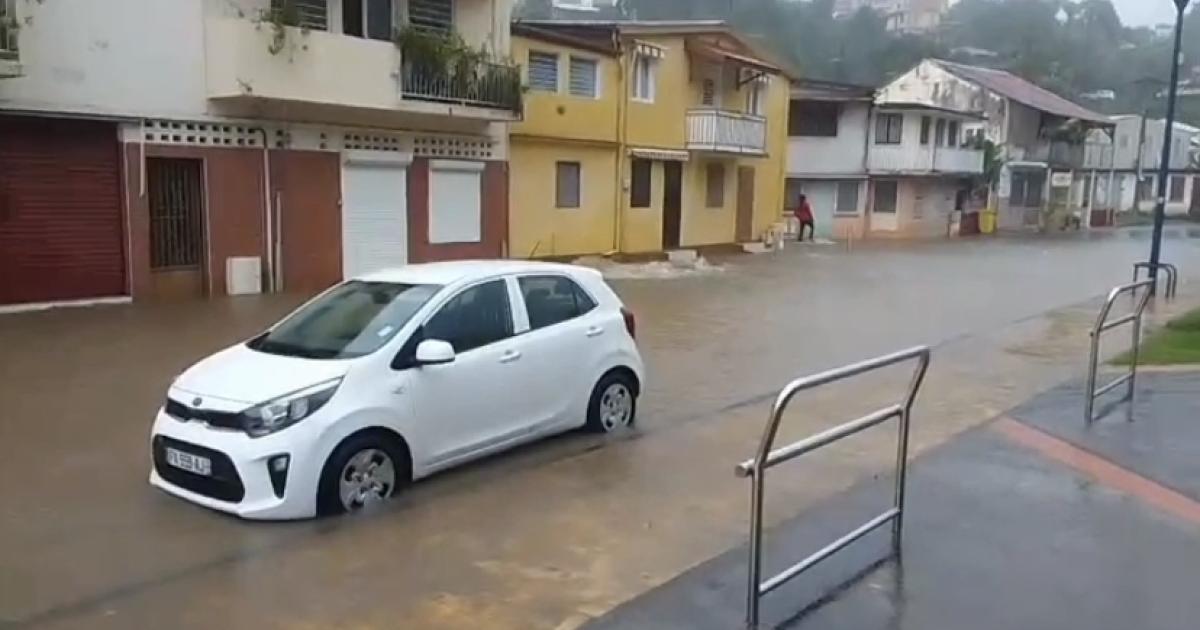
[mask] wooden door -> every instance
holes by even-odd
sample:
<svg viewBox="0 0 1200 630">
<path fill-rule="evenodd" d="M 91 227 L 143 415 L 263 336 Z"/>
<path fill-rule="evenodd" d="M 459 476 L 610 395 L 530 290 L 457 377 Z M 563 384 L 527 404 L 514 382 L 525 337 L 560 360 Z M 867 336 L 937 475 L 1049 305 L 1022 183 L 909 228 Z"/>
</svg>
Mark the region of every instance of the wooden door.
<svg viewBox="0 0 1200 630">
<path fill-rule="evenodd" d="M 738 171 L 738 178 L 735 237 L 737 242 L 747 242 L 754 239 L 753 230 L 753 218 L 755 198 L 755 169 L 750 166 L 739 166 Z"/>
<path fill-rule="evenodd" d="M 663 220 L 662 229 L 662 245 L 664 250 L 671 250 L 679 248 L 681 243 L 682 197 L 682 163 L 674 161 L 663 162 L 664 176 Z"/>
</svg>

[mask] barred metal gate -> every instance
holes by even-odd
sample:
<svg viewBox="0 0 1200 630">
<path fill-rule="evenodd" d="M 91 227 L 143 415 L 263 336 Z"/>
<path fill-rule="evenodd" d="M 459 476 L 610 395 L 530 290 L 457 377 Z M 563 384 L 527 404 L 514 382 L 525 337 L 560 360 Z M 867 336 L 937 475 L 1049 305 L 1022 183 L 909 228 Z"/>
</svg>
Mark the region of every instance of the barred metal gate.
<svg viewBox="0 0 1200 630">
<path fill-rule="evenodd" d="M 150 228 L 151 269 L 155 271 L 182 270 L 199 270 L 203 259 L 203 161 L 193 159 L 149 158 L 146 165 Z"/>
</svg>

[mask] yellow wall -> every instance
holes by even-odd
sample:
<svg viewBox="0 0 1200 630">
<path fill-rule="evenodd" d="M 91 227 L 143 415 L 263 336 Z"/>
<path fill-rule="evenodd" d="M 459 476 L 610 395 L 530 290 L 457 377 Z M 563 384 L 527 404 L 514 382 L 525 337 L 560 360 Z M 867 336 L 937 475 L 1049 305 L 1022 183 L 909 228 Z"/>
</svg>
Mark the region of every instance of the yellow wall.
<svg viewBox="0 0 1200 630">
<path fill-rule="evenodd" d="M 640 37 L 626 39 L 626 66 L 630 68 L 626 90 L 628 97 L 627 131 L 625 139 L 629 146 L 660 148 L 681 150 L 685 148 L 686 122 L 686 110 L 697 105 L 699 101 L 693 98 L 694 92 L 689 84 L 688 57 L 682 37 Z M 665 48 L 665 56 L 658 60 L 657 81 L 653 104 L 632 99 L 633 81 L 632 61 L 637 40 Z"/>
<path fill-rule="evenodd" d="M 756 167 L 756 182 L 753 238 L 757 239 L 776 221 L 782 212 L 785 201 L 786 157 L 788 144 L 787 129 L 787 119 L 790 100 L 790 88 L 788 78 L 781 76 L 772 76 L 764 110 L 767 120 L 767 157 L 753 161 Z"/>
<path fill-rule="evenodd" d="M 559 93 L 531 90 L 525 93 L 523 121 L 511 125 L 511 134 L 519 136 L 541 136 L 584 140 L 616 142 L 618 134 L 617 123 L 617 104 L 623 90 L 618 59 L 583 50 L 576 50 L 547 42 L 514 36 L 512 48 L 513 58 L 524 68 L 523 84 L 528 85 L 528 58 L 530 50 L 559 54 Z M 567 93 L 569 59 L 570 55 L 587 57 L 599 61 L 600 87 L 598 99 L 574 96 Z"/>
<path fill-rule="evenodd" d="M 653 161 L 651 208 L 630 208 L 631 148 L 686 149 L 686 112 L 701 105 L 702 65 L 693 72 L 684 37 L 659 35 L 624 36 L 624 57 L 615 58 L 576 51 L 600 59 L 601 91 L 599 99 L 585 99 L 566 95 L 569 48 L 519 36 L 513 38 L 513 58 L 527 68 L 529 49 L 560 54 L 560 93 L 527 92 L 524 121 L 512 125 L 510 205 L 510 253 L 515 257 L 566 255 L 607 252 L 616 249 L 630 253 L 662 250 L 664 163 Z M 736 238 L 738 166 L 755 168 L 752 238 L 757 240 L 778 218 L 783 206 L 789 94 L 787 77 L 772 75 L 764 113 L 768 121 L 768 158 L 692 152 L 682 167 L 681 246 L 732 243 Z M 663 47 L 666 56 L 658 62 L 654 103 L 632 100 L 632 63 L 637 41 Z M 583 163 L 582 209 L 554 209 L 555 164 L 559 159 Z M 706 208 L 706 164 L 715 160 L 725 164 L 725 200 L 720 208 Z M 735 71 L 726 69 L 720 108 L 746 112 L 748 87 L 737 88 Z M 614 230 L 620 233 L 614 244 Z"/>
<path fill-rule="evenodd" d="M 614 249 L 615 214 L 617 201 L 614 175 L 616 167 L 616 147 L 570 145 L 565 143 L 514 139 L 510 147 L 511 173 L 510 191 L 509 250 L 512 257 L 520 258 L 573 255 L 606 252 Z M 581 208 L 556 208 L 556 165 L 557 161 L 572 161 L 581 163 Z"/>
<path fill-rule="evenodd" d="M 628 188 L 623 185 L 621 190 L 622 220 L 621 229 L 622 235 L 621 250 L 630 253 L 652 252 L 662 250 L 662 226 L 664 191 L 664 166 L 662 162 L 654 161 L 651 170 L 651 185 L 650 208 L 634 208 L 629 206 L 630 198 Z M 627 157 L 623 159 L 622 182 L 631 181 L 631 160 Z"/>
<path fill-rule="evenodd" d="M 717 156 L 698 156 L 684 166 L 683 199 L 682 245 L 687 246 L 727 243 L 735 241 L 738 161 Z M 707 207 L 707 165 L 714 162 L 724 164 L 724 204 L 720 207 Z"/>
</svg>

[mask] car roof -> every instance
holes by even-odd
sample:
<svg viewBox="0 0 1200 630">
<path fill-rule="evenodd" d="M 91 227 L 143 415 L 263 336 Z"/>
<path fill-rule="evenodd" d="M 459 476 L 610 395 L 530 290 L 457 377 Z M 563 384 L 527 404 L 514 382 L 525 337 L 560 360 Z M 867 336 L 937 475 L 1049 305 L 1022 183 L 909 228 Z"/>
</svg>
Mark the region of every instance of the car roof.
<svg viewBox="0 0 1200 630">
<path fill-rule="evenodd" d="M 381 270 L 354 277 L 358 281 L 390 282 L 410 284 L 435 284 L 444 286 L 490 276 L 527 273 L 561 273 L 576 274 L 588 268 L 565 264 L 531 261 L 503 260 L 460 260 L 440 262 L 415 264 Z"/>
</svg>

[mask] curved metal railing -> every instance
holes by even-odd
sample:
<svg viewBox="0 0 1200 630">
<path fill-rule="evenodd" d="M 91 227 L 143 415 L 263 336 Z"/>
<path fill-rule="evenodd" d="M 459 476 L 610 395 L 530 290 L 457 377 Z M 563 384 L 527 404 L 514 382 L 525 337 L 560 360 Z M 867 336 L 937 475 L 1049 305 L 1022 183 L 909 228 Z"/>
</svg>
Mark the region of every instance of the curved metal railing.
<svg viewBox="0 0 1200 630">
<path fill-rule="evenodd" d="M 1142 321 L 1143 313 L 1152 295 L 1154 280 L 1146 280 L 1112 288 L 1090 333 L 1091 338 L 1085 409 L 1085 419 L 1088 424 L 1094 421 L 1094 405 L 1096 398 L 1128 382 L 1128 391 L 1125 400 L 1129 401 L 1128 418 L 1132 422 L 1134 409 L 1137 362 L 1140 350 Z M 1133 323 L 1130 368 L 1128 373 L 1099 388 L 1096 387 L 1100 340 L 1102 333 L 1117 327 Z M 1138 300 L 1132 313 L 1109 322 L 1108 317 L 1117 299 L 1124 293 L 1130 293 Z M 1145 288 L 1139 299 L 1136 295 L 1137 289 Z"/>
<path fill-rule="evenodd" d="M 893 549 L 898 554 L 901 541 L 907 469 L 909 433 L 911 410 L 929 365 L 931 354 L 929 347 L 921 346 L 795 380 L 785 386 L 776 398 L 755 456 L 737 465 L 736 474 L 740 477 L 751 477 L 752 483 L 749 561 L 746 621 L 747 628 L 754 630 L 758 628 L 760 600 L 763 596 L 886 523 L 892 523 Z M 765 581 L 761 580 L 764 490 L 765 472 L 770 468 L 880 424 L 892 418 L 899 418 L 894 504 L 891 508 L 801 561 Z M 858 419 L 830 429 L 795 443 L 776 449 L 774 443 L 782 415 L 794 397 L 800 392 L 913 359 L 919 360 L 902 403 L 879 409 Z"/>
</svg>

